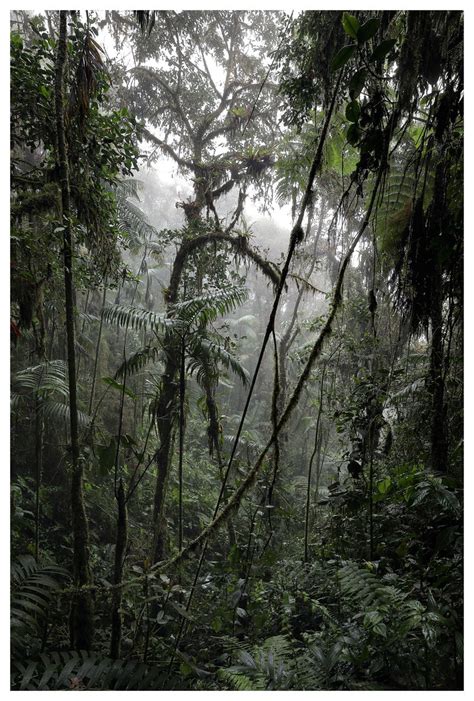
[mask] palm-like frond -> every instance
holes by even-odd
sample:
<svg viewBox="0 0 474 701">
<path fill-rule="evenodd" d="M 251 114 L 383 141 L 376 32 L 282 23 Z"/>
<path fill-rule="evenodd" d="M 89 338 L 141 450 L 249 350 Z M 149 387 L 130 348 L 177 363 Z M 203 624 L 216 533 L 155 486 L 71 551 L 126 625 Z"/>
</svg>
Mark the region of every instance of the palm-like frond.
<svg viewBox="0 0 474 701">
<path fill-rule="evenodd" d="M 82 49 L 72 85 L 69 103 L 69 115 L 77 113 L 82 122 L 89 110 L 90 102 L 97 90 L 98 84 L 100 79 L 107 75 L 106 68 L 104 62 L 105 55 L 103 50 L 88 31 L 84 37 Z"/>
<path fill-rule="evenodd" d="M 294 661 L 295 653 L 292 642 L 283 635 L 277 635 L 265 640 L 260 646 L 256 646 L 250 651 L 246 649 L 239 649 L 237 656 L 237 664 L 219 672 L 220 679 L 233 689 L 240 690 L 262 690 L 266 689 L 277 690 L 289 689 L 294 672 Z"/>
<path fill-rule="evenodd" d="M 117 370 L 115 374 L 116 378 L 123 377 L 126 373 L 128 377 L 138 372 L 150 362 L 157 362 L 163 350 L 157 346 L 148 345 L 135 353 L 124 361 Z"/>
<path fill-rule="evenodd" d="M 196 378 L 201 385 L 204 379 L 204 375 L 209 369 L 209 364 L 214 365 L 220 365 L 229 370 L 239 377 L 243 384 L 246 384 L 248 380 L 248 372 L 231 352 L 220 342 L 220 338 L 216 333 L 212 338 L 196 334 L 192 337 L 189 349 L 191 357 L 188 367 L 192 374 L 196 374 Z"/>
<path fill-rule="evenodd" d="M 203 326 L 219 317 L 229 313 L 246 300 L 248 292 L 244 287 L 230 286 L 228 288 L 220 290 L 210 291 L 203 295 L 173 305 L 173 316 L 180 319 L 188 324 L 195 323 L 200 326 Z"/>
<path fill-rule="evenodd" d="M 170 318 L 162 314 L 158 314 L 141 308 L 118 305 L 114 305 L 104 310 L 102 314 L 104 321 L 118 326 L 124 328 L 129 328 L 135 330 L 141 330 L 152 331 L 156 333 L 162 333 L 171 330 L 184 330 L 184 325 L 178 320 Z"/>
<path fill-rule="evenodd" d="M 116 192 L 118 196 L 124 199 L 127 198 L 133 198 L 140 202 L 139 193 L 144 190 L 144 185 L 143 181 L 137 178 L 125 178 L 119 181 L 116 185 Z"/>
<path fill-rule="evenodd" d="M 67 426 L 69 426 L 70 418 L 70 409 L 69 404 L 58 402 L 51 400 L 46 400 L 48 401 L 41 402 L 39 406 L 46 421 L 57 422 L 65 422 Z M 87 414 L 79 410 L 77 412 L 78 420 L 78 424 L 82 427 L 88 426 L 91 421 L 91 417 Z"/>
<path fill-rule="evenodd" d="M 60 584 L 67 576 L 67 572 L 55 565 L 45 565 L 40 567 L 32 556 L 26 554 L 13 563 L 11 569 L 12 586 L 11 609 L 11 637 L 14 654 L 18 654 L 23 648 L 30 637 L 38 634 L 39 627 L 49 615 L 50 608 Z"/>
<path fill-rule="evenodd" d="M 38 409 L 46 420 L 59 421 L 65 421 L 69 424 L 70 417 L 69 400 L 69 388 L 67 374 L 67 363 L 63 360 L 55 360 L 29 367 L 15 374 L 12 381 L 11 398 L 11 407 L 12 411 L 18 410 L 23 400 L 27 397 L 35 396 L 39 401 Z M 78 420 L 81 427 L 90 424 L 90 416 L 78 410 Z M 54 398 L 58 395 L 62 397 L 61 402 Z"/>
<path fill-rule="evenodd" d="M 137 660 L 118 659 L 96 656 L 84 651 L 66 651 L 39 655 L 38 659 L 23 661 L 15 660 L 13 664 L 12 685 L 13 690 L 155 690 L 163 687 L 167 675 L 161 668 L 143 663 Z"/>
<path fill-rule="evenodd" d="M 159 234 L 157 231 L 149 222 L 147 216 L 144 211 L 131 200 L 140 201 L 139 193 L 143 188 L 143 182 L 137 179 L 129 178 L 121 181 L 112 189 L 115 196 L 119 228 L 127 238 L 130 246 L 135 248 L 146 242 L 149 248 L 151 239 Z M 162 248 L 160 245 L 160 253 Z"/>
<path fill-rule="evenodd" d="M 381 250 L 388 258 L 389 264 L 393 264 L 394 260 L 401 254 L 401 248 L 404 242 L 401 240 L 403 232 L 409 221 L 413 206 L 419 196 L 424 192 L 424 207 L 426 208 L 431 198 L 433 186 L 433 173 L 429 171 L 421 177 L 415 174 L 415 167 L 413 163 L 402 166 L 401 164 L 393 162 L 383 188 L 383 196 L 375 220 L 375 228 Z M 410 158 L 414 161 L 414 153 Z"/>
<path fill-rule="evenodd" d="M 245 300 L 248 291 L 242 287 L 230 286 L 223 290 L 217 290 L 173 305 L 170 309 L 169 316 L 138 308 L 117 305 L 104 310 L 102 314 L 105 321 L 123 327 L 139 330 L 153 331 L 157 335 L 171 332 L 186 338 L 187 353 L 190 358 L 188 368 L 191 374 L 195 374 L 199 383 L 203 384 L 205 375 L 211 373 L 217 376 L 217 365 L 234 372 L 245 384 L 248 378 L 247 372 L 234 355 L 225 347 L 222 337 L 216 333 L 210 333 L 205 327 L 219 316 L 229 313 Z M 116 377 L 123 377 L 125 373 L 129 376 L 137 372 L 150 362 L 156 362 L 163 350 L 157 345 L 150 344 L 135 353 L 124 361 L 116 372 Z"/>
<path fill-rule="evenodd" d="M 140 308 L 115 305 L 104 310 L 102 314 L 104 321 L 136 330 L 144 330 L 161 333 L 171 330 L 181 333 L 187 331 L 192 324 L 201 327 L 214 320 L 219 316 L 229 313 L 245 300 L 247 293 L 246 289 L 241 287 L 230 287 L 224 290 L 217 290 L 173 305 L 168 316 Z"/>
<path fill-rule="evenodd" d="M 156 229 L 151 225 L 142 209 L 126 198 L 117 197 L 117 211 L 119 219 L 119 226 L 122 232 L 126 233 L 132 246 L 137 246 L 157 235 Z"/>
<path fill-rule="evenodd" d="M 54 360 L 30 367 L 16 373 L 13 378 L 12 383 L 12 394 L 22 395 L 26 395 L 34 393 L 40 396 L 46 396 L 56 392 L 67 398 L 69 397 L 69 390 L 67 376 L 67 363 L 63 360 Z"/>
</svg>

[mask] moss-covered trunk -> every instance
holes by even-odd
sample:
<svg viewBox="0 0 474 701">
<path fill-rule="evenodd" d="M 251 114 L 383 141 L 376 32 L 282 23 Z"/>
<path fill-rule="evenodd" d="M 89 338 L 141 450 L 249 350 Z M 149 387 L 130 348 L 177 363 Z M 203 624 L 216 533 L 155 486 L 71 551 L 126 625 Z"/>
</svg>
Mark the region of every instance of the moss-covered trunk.
<svg viewBox="0 0 474 701">
<path fill-rule="evenodd" d="M 155 490 L 153 520 L 153 550 L 152 555 L 153 563 L 165 559 L 166 550 L 167 534 L 165 508 L 165 503 L 171 458 L 173 426 L 178 390 L 176 379 L 179 366 L 179 350 L 176 346 L 176 341 L 169 333 L 163 346 L 167 349 L 167 358 L 161 384 L 161 391 L 156 410 L 156 416 L 160 445 L 155 455 L 157 470 L 157 478 Z"/>
<path fill-rule="evenodd" d="M 122 480 L 120 480 L 116 496 L 117 502 L 117 527 L 114 566 L 114 573 L 113 584 L 117 586 L 122 583 L 123 568 L 128 540 L 128 522 L 126 498 Z M 120 657 L 121 645 L 122 621 L 121 607 L 122 597 L 122 589 L 119 587 L 113 591 L 112 604 L 112 615 L 111 644 L 110 653 L 112 658 L 116 659 Z"/>
<path fill-rule="evenodd" d="M 75 314 L 73 268 L 73 255 L 69 177 L 64 116 L 64 79 L 67 56 L 67 11 L 60 11 L 60 22 L 55 81 L 56 130 L 57 140 L 57 157 L 60 180 L 62 213 L 66 328 L 70 416 L 71 458 L 72 473 L 71 478 L 71 502 L 73 541 L 73 578 L 78 590 L 73 597 L 70 618 L 70 632 L 71 646 L 75 649 L 90 649 L 93 641 L 93 600 L 89 587 L 92 581 L 89 563 L 89 533 L 83 493 L 83 470 L 79 455 L 78 424 L 74 319 Z M 79 587 L 87 587 L 80 592 Z"/>
<path fill-rule="evenodd" d="M 432 405 L 431 424 L 431 467 L 434 471 L 447 472 L 447 448 L 444 388 L 444 380 L 443 371 L 444 367 L 443 334 L 442 303 L 440 288 L 441 288 L 441 278 L 438 285 L 433 287 L 433 292 L 431 302 L 431 339 L 430 362 L 430 384 Z"/>
</svg>

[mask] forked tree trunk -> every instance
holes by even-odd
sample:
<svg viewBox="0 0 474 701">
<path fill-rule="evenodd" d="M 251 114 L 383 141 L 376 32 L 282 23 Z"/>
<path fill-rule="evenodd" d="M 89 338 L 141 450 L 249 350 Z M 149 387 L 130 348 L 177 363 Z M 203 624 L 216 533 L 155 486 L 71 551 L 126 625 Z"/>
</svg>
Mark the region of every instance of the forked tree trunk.
<svg viewBox="0 0 474 701">
<path fill-rule="evenodd" d="M 55 80 L 55 93 L 57 148 L 57 156 L 60 178 L 63 236 L 66 328 L 70 416 L 71 458 L 72 469 L 71 484 L 71 500 L 73 543 L 73 577 L 75 586 L 87 588 L 74 594 L 71 606 L 70 623 L 71 646 L 75 649 L 87 650 L 91 648 L 93 639 L 93 602 L 91 592 L 88 588 L 92 583 L 89 561 L 89 533 L 83 493 L 83 470 L 79 455 L 76 371 L 74 313 L 74 301 L 71 217 L 69 177 L 64 120 L 64 78 L 67 55 L 67 11 L 60 11 L 60 22 Z"/>
</svg>

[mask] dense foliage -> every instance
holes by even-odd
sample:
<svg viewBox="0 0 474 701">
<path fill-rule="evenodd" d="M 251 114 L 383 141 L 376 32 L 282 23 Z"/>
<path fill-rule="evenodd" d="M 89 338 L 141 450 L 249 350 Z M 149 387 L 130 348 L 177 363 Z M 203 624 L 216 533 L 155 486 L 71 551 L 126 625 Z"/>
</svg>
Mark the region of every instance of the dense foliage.
<svg viewBox="0 0 474 701">
<path fill-rule="evenodd" d="M 463 14 L 458 11 L 339 11 L 277 12 L 167 11 L 11 13 L 11 112 L 12 688 L 90 690 L 458 690 L 463 688 L 463 198 Z"/>
</svg>

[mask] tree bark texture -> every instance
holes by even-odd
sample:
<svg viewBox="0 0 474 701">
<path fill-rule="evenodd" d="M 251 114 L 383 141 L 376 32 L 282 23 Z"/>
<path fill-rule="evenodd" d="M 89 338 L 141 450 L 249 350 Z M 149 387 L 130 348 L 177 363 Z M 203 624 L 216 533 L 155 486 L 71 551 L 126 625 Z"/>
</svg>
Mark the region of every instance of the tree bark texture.
<svg viewBox="0 0 474 701">
<path fill-rule="evenodd" d="M 55 81 L 55 92 L 57 151 L 61 193 L 63 235 L 66 331 L 69 390 L 71 453 L 72 474 L 71 479 L 71 500 L 73 543 L 73 575 L 74 583 L 77 587 L 88 586 L 92 583 L 89 561 L 89 532 L 83 492 L 83 470 L 79 455 L 75 341 L 74 317 L 75 311 L 74 302 L 73 259 L 69 174 L 64 117 L 64 79 L 67 56 L 67 11 L 60 11 L 60 22 Z M 71 646 L 75 649 L 90 649 L 93 641 L 93 602 L 91 592 L 87 590 L 76 592 L 73 596 L 70 618 L 70 630 Z"/>
<path fill-rule="evenodd" d="M 128 540 L 128 519 L 126 498 L 122 480 L 120 479 L 116 497 L 117 501 L 117 527 L 114 566 L 114 585 L 119 585 L 122 581 L 123 568 Z M 112 607 L 111 645 L 110 652 L 112 658 L 116 659 L 120 657 L 121 646 L 122 616 L 120 609 L 122 600 L 122 589 L 118 588 L 113 590 Z"/>
</svg>

